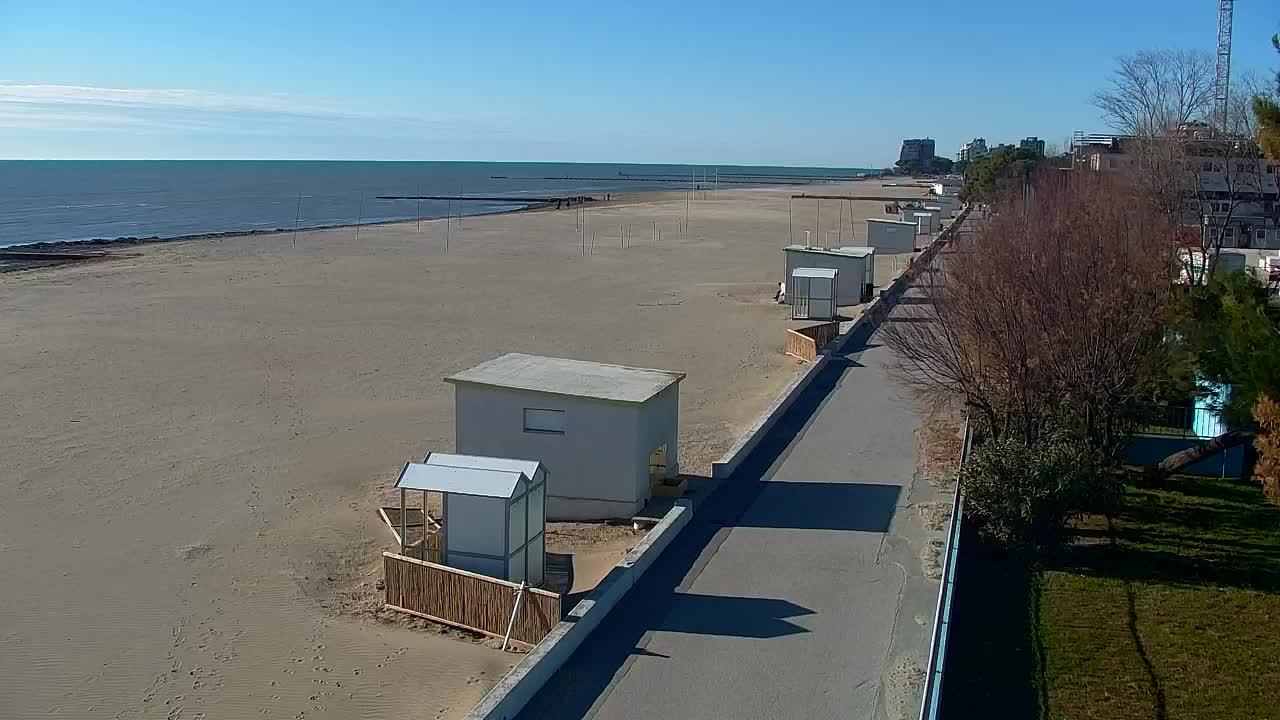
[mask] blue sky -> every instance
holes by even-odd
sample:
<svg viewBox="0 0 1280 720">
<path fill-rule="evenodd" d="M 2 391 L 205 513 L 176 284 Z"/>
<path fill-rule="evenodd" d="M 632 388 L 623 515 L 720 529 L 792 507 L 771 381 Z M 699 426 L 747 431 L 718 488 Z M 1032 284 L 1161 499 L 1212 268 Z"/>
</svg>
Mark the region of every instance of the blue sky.
<svg viewBox="0 0 1280 720">
<path fill-rule="evenodd" d="M 891 165 L 903 137 L 934 136 L 940 154 L 952 155 L 964 140 L 981 134 L 993 145 L 1033 134 L 1059 145 L 1074 130 L 1103 130 L 1088 96 L 1104 83 L 1115 55 L 1145 48 L 1216 47 L 1216 3 L 1209 0 L 1078 0 L 1070 4 L 1000 0 L 920 3 L 848 0 L 825 2 L 476 2 L 172 2 L 0 0 L 0 158 L 267 158 L 513 160 L 863 166 Z M 1280 65 L 1268 38 L 1280 28 L 1280 7 L 1271 0 L 1237 2 L 1233 70 L 1269 71 Z"/>
</svg>

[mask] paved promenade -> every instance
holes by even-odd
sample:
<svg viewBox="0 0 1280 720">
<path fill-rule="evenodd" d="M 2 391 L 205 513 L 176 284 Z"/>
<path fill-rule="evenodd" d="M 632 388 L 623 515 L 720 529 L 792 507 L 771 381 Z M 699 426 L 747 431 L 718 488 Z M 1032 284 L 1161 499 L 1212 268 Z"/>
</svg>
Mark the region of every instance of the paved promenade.
<svg viewBox="0 0 1280 720">
<path fill-rule="evenodd" d="M 693 521 L 609 617 L 524 711 L 522 718 L 698 718 L 736 720 L 784 718 L 884 718 L 886 707 L 903 706 L 901 689 L 883 681 L 887 670 L 905 653 L 924 663 L 937 584 L 922 577 L 918 554 L 930 536 L 906 507 L 912 501 L 917 417 L 903 391 L 885 375 L 891 352 L 875 340 L 852 340 L 733 478 L 696 510 Z"/>
</svg>

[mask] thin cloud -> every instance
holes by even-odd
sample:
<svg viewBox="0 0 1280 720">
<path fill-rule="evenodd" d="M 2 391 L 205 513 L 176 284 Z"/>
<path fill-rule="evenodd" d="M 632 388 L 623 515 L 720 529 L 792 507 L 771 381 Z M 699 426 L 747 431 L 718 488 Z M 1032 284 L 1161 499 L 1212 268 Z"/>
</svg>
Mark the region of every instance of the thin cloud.
<svg viewBox="0 0 1280 720">
<path fill-rule="evenodd" d="M 302 103 L 278 96 L 245 96 L 186 89 L 135 89 L 43 84 L 0 84 L 0 103 L 35 103 L 47 105 L 98 105 L 160 107 L 237 111 L 280 112 L 307 114 L 335 112 L 331 109 Z"/>
</svg>

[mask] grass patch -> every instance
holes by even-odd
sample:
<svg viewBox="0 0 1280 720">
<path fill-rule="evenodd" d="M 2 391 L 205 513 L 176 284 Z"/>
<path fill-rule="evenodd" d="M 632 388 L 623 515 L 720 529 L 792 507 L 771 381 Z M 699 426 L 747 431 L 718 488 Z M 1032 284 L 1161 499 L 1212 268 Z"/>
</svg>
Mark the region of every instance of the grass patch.
<svg viewBox="0 0 1280 720">
<path fill-rule="evenodd" d="M 1280 717 L 1280 509 L 1265 502 L 1259 487 L 1222 479 L 1176 478 L 1160 489 L 1128 488 L 1122 509 L 1111 519 L 1090 518 L 1076 527 L 1074 544 L 1044 572 L 1018 571 L 1017 565 L 986 550 L 962 556 L 959 570 L 971 569 L 957 589 L 954 642 L 944 689 L 945 718 L 990 717 L 1189 720 Z"/>
</svg>

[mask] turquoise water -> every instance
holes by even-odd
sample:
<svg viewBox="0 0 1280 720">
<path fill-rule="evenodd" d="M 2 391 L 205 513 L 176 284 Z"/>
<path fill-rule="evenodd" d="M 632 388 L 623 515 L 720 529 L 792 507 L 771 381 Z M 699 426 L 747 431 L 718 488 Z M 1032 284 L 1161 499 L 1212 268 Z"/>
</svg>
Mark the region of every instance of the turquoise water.
<svg viewBox="0 0 1280 720">
<path fill-rule="evenodd" d="M 167 238 L 207 233 L 281 229 L 314 227 L 417 218 L 419 202 L 376 200 L 377 195 L 458 195 L 547 196 L 592 195 L 660 189 L 686 189 L 716 177 L 717 167 L 665 165 L 545 163 L 268 161 L 0 161 L 0 247 L 41 242 L 161 236 Z M 744 186 L 726 181 L 763 184 L 774 182 L 760 175 L 847 177 L 868 170 L 852 168 L 796 168 L 719 166 L 722 187 Z M 464 215 L 490 212 L 519 206 L 467 201 L 460 206 Z M 420 209 L 423 218 L 444 217 L 450 210 L 446 201 L 422 201 Z"/>
</svg>

